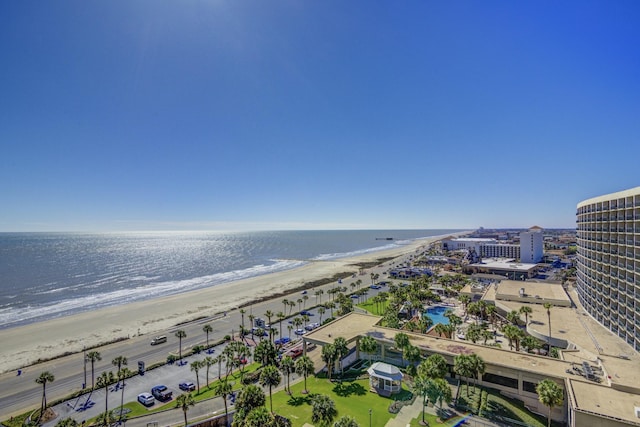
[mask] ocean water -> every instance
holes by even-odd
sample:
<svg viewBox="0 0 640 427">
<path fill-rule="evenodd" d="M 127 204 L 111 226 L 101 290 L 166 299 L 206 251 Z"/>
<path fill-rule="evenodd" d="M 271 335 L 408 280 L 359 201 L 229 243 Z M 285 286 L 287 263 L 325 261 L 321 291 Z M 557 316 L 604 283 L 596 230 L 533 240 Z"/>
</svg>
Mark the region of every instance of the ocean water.
<svg viewBox="0 0 640 427">
<path fill-rule="evenodd" d="M 195 290 L 235 280 L 299 267 L 312 260 L 328 260 L 387 249 L 421 238 L 452 233 L 460 230 L 342 230 L 334 231 L 193 232 L 105 233 L 101 234 L 53 233 L 0 233 L 0 329 L 31 323 L 99 308 Z M 376 237 L 394 237 L 392 241 L 376 240 Z"/>
</svg>

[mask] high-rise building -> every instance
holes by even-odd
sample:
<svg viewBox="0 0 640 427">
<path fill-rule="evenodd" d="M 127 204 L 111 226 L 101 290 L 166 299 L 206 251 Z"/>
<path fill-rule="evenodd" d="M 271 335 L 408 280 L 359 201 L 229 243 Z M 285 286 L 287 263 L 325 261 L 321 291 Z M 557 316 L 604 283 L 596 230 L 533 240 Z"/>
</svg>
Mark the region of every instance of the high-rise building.
<svg viewBox="0 0 640 427">
<path fill-rule="evenodd" d="M 640 187 L 585 200 L 577 205 L 577 290 L 580 301 L 587 312 L 606 328 L 624 340 L 636 350 L 640 350 Z"/>
<path fill-rule="evenodd" d="M 520 260 L 524 263 L 536 263 L 541 261 L 544 254 L 543 229 L 537 226 L 533 226 L 528 231 L 520 233 Z"/>
</svg>

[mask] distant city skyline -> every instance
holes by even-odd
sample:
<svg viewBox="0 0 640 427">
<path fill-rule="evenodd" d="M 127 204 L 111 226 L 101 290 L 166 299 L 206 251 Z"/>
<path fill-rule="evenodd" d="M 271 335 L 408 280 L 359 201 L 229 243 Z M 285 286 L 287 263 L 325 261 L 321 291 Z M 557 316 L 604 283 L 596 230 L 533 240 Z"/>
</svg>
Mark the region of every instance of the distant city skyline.
<svg viewBox="0 0 640 427">
<path fill-rule="evenodd" d="M 554 228 L 575 228 L 576 206 L 581 200 L 640 186 L 637 162 L 640 155 L 640 3 L 635 1 L 487 2 L 262 2 L 184 1 L 87 2 L 72 0 L 45 3 L 29 1 L 0 3 L 0 90 L 0 231 L 262 230 L 267 229 L 399 229 Z"/>
</svg>

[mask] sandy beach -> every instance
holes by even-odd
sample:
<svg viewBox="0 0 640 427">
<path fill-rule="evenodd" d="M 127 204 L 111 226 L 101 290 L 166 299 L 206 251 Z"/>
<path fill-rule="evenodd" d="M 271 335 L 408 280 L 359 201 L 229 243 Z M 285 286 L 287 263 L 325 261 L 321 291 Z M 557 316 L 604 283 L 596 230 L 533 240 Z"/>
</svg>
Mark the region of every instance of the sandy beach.
<svg viewBox="0 0 640 427">
<path fill-rule="evenodd" d="M 427 239 L 421 239 L 397 248 L 338 260 L 313 262 L 296 269 L 236 281 L 182 294 L 112 307 L 47 321 L 8 329 L 0 330 L 0 340 L 3 344 L 2 355 L 0 359 L 0 373 L 32 364 L 39 359 L 49 359 L 65 353 L 82 351 L 83 346 L 90 347 L 121 338 L 133 337 L 139 334 L 152 334 L 193 319 L 212 316 L 235 309 L 252 301 L 292 291 L 308 282 L 333 277 L 336 273 L 349 272 L 357 273 L 358 269 L 354 264 L 373 261 L 384 258 L 414 254 L 421 248 L 445 236 L 435 236 Z"/>
</svg>

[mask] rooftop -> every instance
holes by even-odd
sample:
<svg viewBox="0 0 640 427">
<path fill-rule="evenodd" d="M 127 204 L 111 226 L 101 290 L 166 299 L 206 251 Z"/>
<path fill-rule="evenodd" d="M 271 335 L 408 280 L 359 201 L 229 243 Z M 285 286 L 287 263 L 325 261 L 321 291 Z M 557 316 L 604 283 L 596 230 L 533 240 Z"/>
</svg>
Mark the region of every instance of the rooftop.
<svg viewBox="0 0 640 427">
<path fill-rule="evenodd" d="M 470 264 L 470 267 L 487 268 L 497 270 L 521 271 L 525 272 L 537 267 L 537 264 L 533 264 L 516 262 L 514 259 L 504 258 L 505 259 L 495 258 L 487 258 L 480 263 Z"/>
<path fill-rule="evenodd" d="M 596 344 L 614 352 L 619 348 L 621 339 L 603 334 L 603 330 L 595 330 L 596 323 L 580 319 L 581 315 L 573 308 L 555 306 L 552 310 L 552 333 L 568 336 L 579 348 L 575 351 L 562 352 L 568 360 L 562 360 L 479 345 L 464 341 L 457 341 L 376 326 L 381 317 L 356 313 L 351 313 L 317 329 L 305 336 L 305 340 L 321 344 L 332 343 L 335 337 L 341 336 L 352 342 L 358 336 L 368 335 L 380 340 L 393 342 L 396 334 L 402 332 L 407 334 L 413 344 L 428 352 L 433 352 L 452 357 L 458 354 L 477 354 L 488 364 L 499 367 L 512 368 L 542 376 L 564 379 L 577 409 L 619 419 L 638 422 L 632 407 L 640 405 L 640 359 L 636 353 L 623 358 L 603 354 L 597 356 Z M 579 365 L 586 360 L 592 365 L 602 365 L 612 384 L 598 384 L 567 372 L 575 364 Z M 540 305 L 532 304 L 534 324 L 536 328 L 546 330 L 547 326 L 541 320 L 547 319 L 546 310 Z M 515 309 L 522 304 L 508 302 Z M 598 334 L 598 342 L 590 337 Z"/>
</svg>

